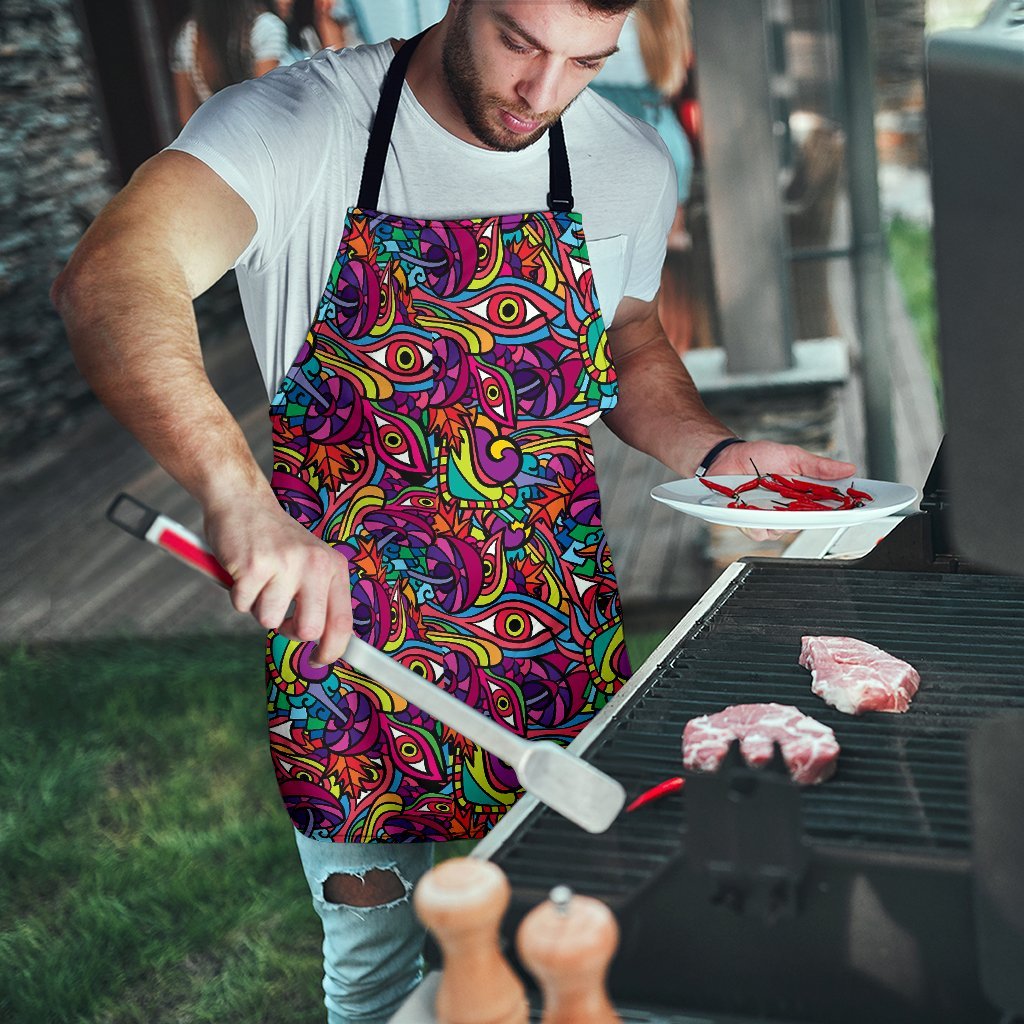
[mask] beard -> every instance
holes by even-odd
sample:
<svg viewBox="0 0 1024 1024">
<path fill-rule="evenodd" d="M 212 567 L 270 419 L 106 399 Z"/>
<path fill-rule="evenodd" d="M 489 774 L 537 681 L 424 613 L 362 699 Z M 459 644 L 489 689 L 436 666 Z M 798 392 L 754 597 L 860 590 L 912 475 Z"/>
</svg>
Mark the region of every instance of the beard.
<svg viewBox="0 0 1024 1024">
<path fill-rule="evenodd" d="M 499 95 L 486 92 L 480 72 L 473 58 L 468 29 L 470 3 L 465 3 L 458 10 L 444 42 L 442 54 L 442 68 L 448 88 L 470 130 L 479 140 L 492 149 L 510 152 L 524 149 L 540 138 L 561 113 L 539 115 L 521 104 L 509 102 Z M 536 130 L 525 135 L 511 131 L 497 119 L 498 107 L 523 120 L 542 122 Z"/>
</svg>

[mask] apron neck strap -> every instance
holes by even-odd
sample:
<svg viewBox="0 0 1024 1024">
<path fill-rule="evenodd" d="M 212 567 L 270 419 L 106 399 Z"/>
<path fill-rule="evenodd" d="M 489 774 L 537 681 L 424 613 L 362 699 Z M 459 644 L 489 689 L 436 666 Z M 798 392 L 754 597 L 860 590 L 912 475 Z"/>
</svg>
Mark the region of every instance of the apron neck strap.
<svg viewBox="0 0 1024 1024">
<path fill-rule="evenodd" d="M 571 178 L 562 122 L 558 120 L 552 123 L 548 131 L 549 139 L 549 168 L 550 184 L 547 200 L 549 209 L 556 212 L 567 212 L 573 209 L 574 201 L 571 189 Z"/>
<path fill-rule="evenodd" d="M 385 76 L 366 151 L 357 207 L 362 210 L 377 210 L 385 164 L 406 72 L 414 51 L 428 30 L 407 40 L 393 58 Z M 568 158 L 561 121 L 557 120 L 549 129 L 549 190 L 546 203 L 552 211 L 571 211 L 574 204 Z"/>
<path fill-rule="evenodd" d="M 382 85 L 381 95 L 375 115 L 364 160 L 364 164 L 357 208 L 364 210 L 377 210 L 379 196 L 388 149 L 406 72 L 413 53 L 425 34 L 425 30 L 404 43 L 392 59 Z"/>
</svg>

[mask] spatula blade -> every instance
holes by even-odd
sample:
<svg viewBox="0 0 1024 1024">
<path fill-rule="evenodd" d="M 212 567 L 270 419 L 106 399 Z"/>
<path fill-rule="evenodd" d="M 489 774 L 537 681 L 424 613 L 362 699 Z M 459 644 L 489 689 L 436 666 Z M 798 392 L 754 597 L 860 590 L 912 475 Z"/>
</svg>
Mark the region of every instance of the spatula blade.
<svg viewBox="0 0 1024 1024">
<path fill-rule="evenodd" d="M 620 783 L 551 741 L 532 741 L 516 768 L 519 780 L 527 792 L 586 831 L 595 834 L 604 832 L 611 826 L 625 804 L 626 792 Z"/>
</svg>

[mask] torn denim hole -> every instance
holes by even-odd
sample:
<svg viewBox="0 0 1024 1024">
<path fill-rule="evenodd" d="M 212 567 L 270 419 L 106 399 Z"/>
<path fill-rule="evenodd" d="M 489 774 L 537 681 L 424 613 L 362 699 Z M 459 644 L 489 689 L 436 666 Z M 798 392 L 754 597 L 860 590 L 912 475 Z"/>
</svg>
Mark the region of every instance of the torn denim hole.
<svg viewBox="0 0 1024 1024">
<path fill-rule="evenodd" d="M 402 874 L 396 864 L 392 863 L 362 870 L 342 871 L 330 871 L 319 881 L 320 891 L 318 901 L 323 908 L 339 911 L 344 910 L 349 912 L 362 922 L 369 912 L 392 909 L 408 901 L 413 886 Z M 375 901 L 376 893 L 367 893 L 362 889 L 356 888 L 356 883 L 366 886 L 371 876 L 374 889 L 380 889 L 380 902 Z"/>
</svg>

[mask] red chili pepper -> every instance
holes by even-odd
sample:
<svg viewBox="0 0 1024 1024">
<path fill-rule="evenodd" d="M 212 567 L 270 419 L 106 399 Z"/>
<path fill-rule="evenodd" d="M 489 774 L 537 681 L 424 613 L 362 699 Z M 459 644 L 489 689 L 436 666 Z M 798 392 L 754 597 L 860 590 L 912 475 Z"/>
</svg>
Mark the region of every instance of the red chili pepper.
<svg viewBox="0 0 1024 1024">
<path fill-rule="evenodd" d="M 761 484 L 760 478 L 753 478 L 742 483 L 735 488 L 735 493 L 738 495 L 745 492 L 759 488 Z"/>
<path fill-rule="evenodd" d="M 805 481 L 791 479 L 780 474 L 772 473 L 768 477 L 783 487 L 801 492 L 810 493 L 814 490 L 814 486 Z"/>
<path fill-rule="evenodd" d="M 765 487 L 783 497 L 800 501 L 813 501 L 818 500 L 818 496 L 802 490 L 788 487 L 776 481 L 770 481 Z"/>
<path fill-rule="evenodd" d="M 777 480 L 814 498 L 835 498 L 840 500 L 843 496 L 843 492 L 837 487 L 803 479 L 789 479 L 775 474 Z"/>
<path fill-rule="evenodd" d="M 681 777 L 673 777 L 661 782 L 642 793 L 625 808 L 627 813 L 631 812 L 647 803 L 654 801 L 683 788 L 686 780 Z"/>
<path fill-rule="evenodd" d="M 728 508 L 769 510 L 773 507 L 793 511 L 835 511 L 861 507 L 863 502 L 874 500 L 870 494 L 850 487 L 844 491 L 838 487 L 776 473 L 761 474 L 756 465 L 750 461 L 757 475 L 731 489 L 712 480 L 701 478 L 705 486 L 732 499 Z M 746 502 L 740 495 L 759 488 L 778 495 L 787 501 L 774 501 L 768 507 Z"/>
<path fill-rule="evenodd" d="M 811 492 L 811 496 L 818 499 L 841 500 L 845 499 L 845 494 L 841 489 L 834 487 L 824 487 L 820 485 L 815 485 L 815 489 Z"/>
<path fill-rule="evenodd" d="M 801 499 L 797 498 L 784 506 L 787 510 L 800 511 L 830 511 L 834 510 L 831 506 L 815 500 L 806 498 Z"/>
<path fill-rule="evenodd" d="M 704 477 L 699 477 L 701 483 L 708 488 L 731 498 L 736 498 L 736 492 L 728 487 L 717 483 Z"/>
</svg>

